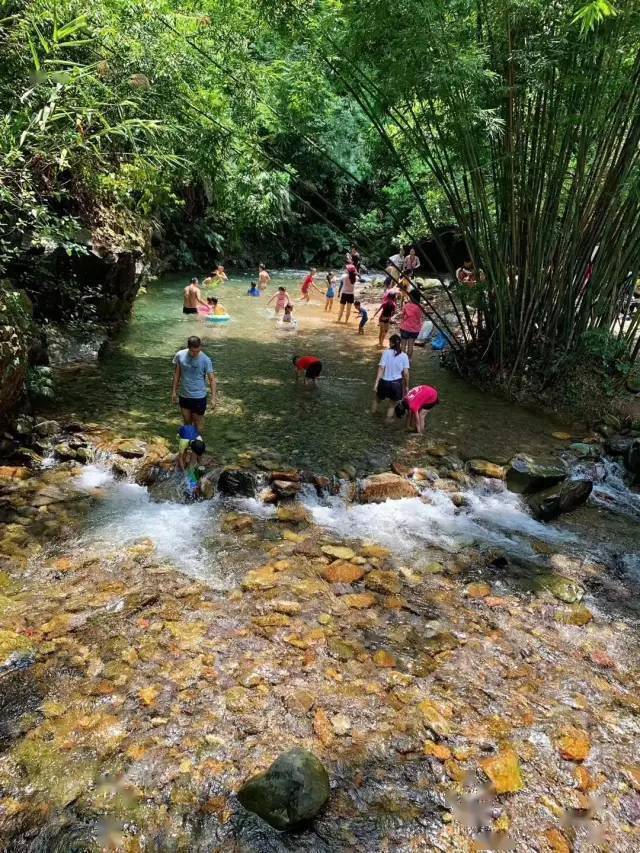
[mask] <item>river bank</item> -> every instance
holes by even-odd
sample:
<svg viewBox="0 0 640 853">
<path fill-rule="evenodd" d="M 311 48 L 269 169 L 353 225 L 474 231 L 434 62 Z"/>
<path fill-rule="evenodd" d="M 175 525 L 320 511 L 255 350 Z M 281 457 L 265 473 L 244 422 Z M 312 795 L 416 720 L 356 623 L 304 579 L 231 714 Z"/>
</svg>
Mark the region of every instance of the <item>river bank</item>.
<svg viewBox="0 0 640 853">
<path fill-rule="evenodd" d="M 379 504 L 349 504 L 352 487 L 318 480 L 322 500 L 305 487 L 275 507 L 250 498 L 221 497 L 195 505 L 169 503 L 133 480 L 149 479 L 168 453 L 165 442 L 136 443 L 99 428 L 73 426 L 66 443 L 69 454 L 87 447 L 84 466 L 73 460 L 36 471 L 2 472 L 24 496 L 22 520 L 3 529 L 2 619 L 4 751 L 0 761 L 0 819 L 7 849 L 70 849 L 152 850 L 163 844 L 175 849 L 326 850 L 416 849 L 472 850 L 479 844 L 538 850 L 581 850 L 598 836 L 612 850 L 635 850 L 638 843 L 638 656 L 633 571 L 626 573 L 564 528 L 534 522 L 516 496 L 509 503 L 500 482 L 451 467 L 450 449 L 432 447 L 433 480 L 419 480 L 407 457 L 395 464 L 408 496 Z M 312 827 L 295 836 L 281 835 L 242 808 L 233 795 L 244 781 L 291 746 L 306 746 L 326 764 L 332 787 L 329 803 Z M 247 458 L 243 469 L 257 481 L 258 473 Z"/>
</svg>

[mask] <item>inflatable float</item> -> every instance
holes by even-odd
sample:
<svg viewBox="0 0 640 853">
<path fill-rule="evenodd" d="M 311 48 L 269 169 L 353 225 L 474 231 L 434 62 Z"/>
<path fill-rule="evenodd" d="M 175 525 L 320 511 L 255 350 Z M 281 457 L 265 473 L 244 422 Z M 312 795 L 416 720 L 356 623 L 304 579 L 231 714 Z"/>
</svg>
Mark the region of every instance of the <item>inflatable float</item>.
<svg viewBox="0 0 640 853">
<path fill-rule="evenodd" d="M 228 321 L 231 319 L 230 315 L 226 314 L 209 314 L 206 318 L 207 322 L 212 323 L 223 323 Z"/>
</svg>

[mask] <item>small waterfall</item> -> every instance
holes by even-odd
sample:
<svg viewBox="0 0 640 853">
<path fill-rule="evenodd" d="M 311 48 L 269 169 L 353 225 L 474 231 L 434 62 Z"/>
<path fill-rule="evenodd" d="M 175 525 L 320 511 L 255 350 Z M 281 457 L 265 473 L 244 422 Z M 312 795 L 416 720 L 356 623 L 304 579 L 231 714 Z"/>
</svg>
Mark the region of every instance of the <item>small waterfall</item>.
<svg viewBox="0 0 640 853">
<path fill-rule="evenodd" d="M 573 477 L 585 477 L 593 481 L 593 489 L 590 501 L 601 507 L 626 516 L 636 520 L 640 520 L 640 493 L 631 491 L 629 484 L 629 475 L 622 464 L 611 459 L 605 458 L 603 460 L 591 465 L 582 464 L 575 467 L 572 472 Z"/>
</svg>

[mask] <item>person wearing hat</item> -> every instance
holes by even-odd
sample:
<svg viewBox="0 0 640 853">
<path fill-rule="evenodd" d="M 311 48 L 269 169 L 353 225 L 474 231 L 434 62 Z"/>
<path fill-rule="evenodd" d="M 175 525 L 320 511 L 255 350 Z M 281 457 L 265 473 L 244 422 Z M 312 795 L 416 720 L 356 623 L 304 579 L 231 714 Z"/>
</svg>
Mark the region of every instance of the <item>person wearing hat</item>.
<svg viewBox="0 0 640 853">
<path fill-rule="evenodd" d="M 378 367 L 374 388 L 375 396 L 372 406 L 372 412 L 376 413 L 379 401 L 388 400 L 389 406 L 386 419 L 391 420 L 394 415 L 395 405 L 401 401 L 408 390 L 408 386 L 410 365 L 408 357 L 402 350 L 401 339 L 398 334 L 392 334 L 389 339 L 389 348 L 383 352 Z"/>
<path fill-rule="evenodd" d="M 416 430 L 419 434 L 423 434 L 428 411 L 440 403 L 438 391 L 434 387 L 427 385 L 419 385 L 409 390 L 397 404 L 394 409 L 396 417 L 401 418 L 408 414 L 407 423 L 408 428 L 415 424 Z"/>
</svg>

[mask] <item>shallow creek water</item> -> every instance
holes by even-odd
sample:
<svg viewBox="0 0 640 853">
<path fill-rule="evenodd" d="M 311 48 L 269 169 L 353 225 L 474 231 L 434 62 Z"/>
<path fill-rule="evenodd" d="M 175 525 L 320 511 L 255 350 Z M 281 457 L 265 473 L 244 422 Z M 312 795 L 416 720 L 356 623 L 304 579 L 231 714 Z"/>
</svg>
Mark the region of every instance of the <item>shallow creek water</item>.
<svg viewBox="0 0 640 853">
<path fill-rule="evenodd" d="M 548 853 L 640 850 L 640 657 L 637 645 L 640 500 L 613 462 L 601 468 L 590 504 L 554 525 L 537 522 L 501 482 L 479 479 L 458 489 L 465 502 L 456 508 L 447 491 L 425 481 L 418 497 L 365 506 L 303 488 L 304 520 L 292 523 L 255 499 L 221 499 L 188 505 L 113 474 L 109 458 L 81 467 L 51 468 L 35 488 L 45 508 L 35 510 L 58 536 L 31 541 L 32 505 L 25 499 L 25 522 L 7 524 L 3 541 L 13 547 L 0 572 L 0 648 L 15 655 L 0 676 L 0 849 L 28 853 L 56 851 L 229 851 L 243 853 L 512 850 Z M 246 297 L 247 280 L 234 280 L 216 291 L 234 319 L 215 329 L 181 315 L 181 278 L 163 279 L 137 301 L 133 322 L 98 367 L 60 376 L 60 400 L 53 414 L 109 426 L 121 435 L 174 437 L 178 413 L 170 406 L 171 357 L 191 333 L 201 333 L 219 371 L 220 407 L 207 421 L 205 439 L 218 462 L 266 458 L 328 474 L 352 464 L 359 473 L 383 469 L 395 458 L 437 466 L 424 447 L 439 440 L 459 454 L 502 461 L 518 450 L 551 457 L 566 443 L 553 440 L 554 420 L 468 388 L 440 368 L 430 351 L 416 351 L 411 381 L 437 384 L 443 401 L 429 422 L 429 435 L 420 440 L 367 414 L 377 354 L 373 326 L 363 338 L 326 320 L 321 304 L 301 307 L 296 335 L 277 334 L 262 299 Z M 295 834 L 280 834 L 241 807 L 233 794 L 246 779 L 294 744 L 312 750 L 328 768 L 333 790 L 328 805 L 311 827 Z M 326 366 L 317 391 L 293 385 L 292 353 L 316 353 Z M 66 489 L 72 502 L 46 503 Z"/>
<path fill-rule="evenodd" d="M 216 414 L 207 416 L 205 438 L 211 451 L 224 462 L 242 451 L 264 448 L 278 451 L 291 465 L 332 473 L 347 463 L 364 472 L 386 466 L 401 447 L 417 443 L 395 423 L 390 426 L 368 413 L 379 352 L 377 348 L 377 326 L 371 319 L 362 338 L 357 335 L 353 316 L 348 327 L 336 326 L 337 301 L 331 314 L 324 313 L 323 298 L 316 293 L 310 305 L 296 303 L 297 329 L 295 333 L 277 331 L 267 300 L 282 283 L 297 300 L 302 273 L 276 272 L 265 296 L 253 298 L 246 295 L 249 278 L 234 278 L 214 291 L 233 318 L 226 324 L 211 325 L 198 318 L 184 317 L 181 312 L 184 277 L 167 276 L 152 284 L 147 294 L 138 297 L 130 324 L 110 351 L 95 368 L 64 373 L 59 377 L 61 406 L 81 419 L 110 424 L 119 432 L 138 437 L 157 434 L 174 439 L 179 413 L 170 403 L 173 355 L 192 333 L 202 336 L 205 350 L 214 360 L 220 388 L 220 402 Z M 470 387 L 440 367 L 438 356 L 429 349 L 416 349 L 410 384 L 430 383 L 439 389 L 442 401 L 429 420 L 429 437 L 455 445 L 461 454 L 505 461 L 517 451 L 547 454 L 562 445 L 550 433 L 568 425 Z M 292 354 L 313 354 L 322 359 L 324 369 L 319 389 L 295 388 Z M 368 303 L 370 318 L 378 303 Z"/>
</svg>

